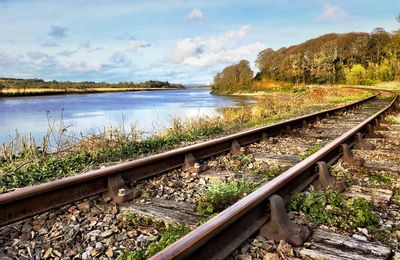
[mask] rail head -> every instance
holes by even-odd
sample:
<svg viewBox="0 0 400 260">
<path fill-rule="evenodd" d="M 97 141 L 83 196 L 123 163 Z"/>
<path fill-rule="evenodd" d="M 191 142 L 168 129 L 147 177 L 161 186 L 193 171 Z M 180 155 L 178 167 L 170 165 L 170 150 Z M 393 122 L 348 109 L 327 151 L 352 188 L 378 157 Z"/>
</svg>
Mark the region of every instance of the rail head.
<svg viewBox="0 0 400 260">
<path fill-rule="evenodd" d="M 315 153 L 273 179 L 217 215 L 160 252 L 150 259 L 182 259 L 186 258 L 195 259 L 200 259 L 206 255 L 208 257 L 219 256 L 215 258 L 225 257 L 226 253 L 233 250 L 224 248 L 228 245 L 219 240 L 213 239 L 218 236 L 221 237 L 224 232 L 229 233 L 228 229 L 237 229 L 234 224 L 253 209 L 262 204 L 266 205 L 262 208 L 267 209 L 268 198 L 281 190 L 284 186 L 289 185 L 292 181 L 306 172 L 313 172 L 316 168 L 316 163 L 320 161 L 326 161 L 327 158 L 338 157 L 338 155 L 334 156 L 331 154 L 341 154 L 340 148 L 341 144 L 346 143 L 352 145 L 356 134 L 361 132 L 365 132 L 368 125 L 372 124 L 375 119 L 383 115 L 390 109 L 395 106 L 399 99 L 399 95 L 394 92 L 388 91 L 394 95 L 392 101 L 384 108 L 345 133 Z M 216 252 L 207 252 L 205 253 L 200 249 L 206 245 L 210 249 Z M 260 224 L 268 220 L 265 215 L 265 221 L 258 221 Z M 235 234 L 240 234 L 240 231 L 236 231 Z M 257 222 L 253 218 L 252 221 Z"/>
</svg>

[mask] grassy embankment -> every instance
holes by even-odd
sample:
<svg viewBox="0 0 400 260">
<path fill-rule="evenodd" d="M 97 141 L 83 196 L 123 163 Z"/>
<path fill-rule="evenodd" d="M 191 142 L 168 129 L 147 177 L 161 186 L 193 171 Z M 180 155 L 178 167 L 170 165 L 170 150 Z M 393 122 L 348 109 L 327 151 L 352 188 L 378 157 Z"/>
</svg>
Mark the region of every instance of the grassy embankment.
<svg viewBox="0 0 400 260">
<path fill-rule="evenodd" d="M 185 86 L 178 84 L 172 84 L 168 82 L 150 81 L 140 83 L 126 82 L 115 83 L 97 82 L 70 82 L 46 81 L 35 79 L 12 79 L 0 78 L 0 96 L 27 96 L 44 95 L 67 94 L 75 93 L 76 94 L 90 93 L 113 92 L 140 91 L 181 89 Z"/>
<path fill-rule="evenodd" d="M 185 121 L 173 119 L 171 123 L 171 127 L 151 137 L 141 138 L 135 129 L 126 130 L 122 127 L 116 127 L 83 136 L 69 133 L 61 123 L 56 129 L 50 127 L 47 135 L 40 143 L 30 138 L 17 137 L 12 143 L 2 146 L 0 161 L 0 191 L 5 191 L 16 188 L 33 185 L 90 170 L 159 152 L 218 136 L 279 121 L 367 97 L 370 93 L 363 91 L 342 88 L 328 87 L 320 88 L 307 88 L 295 93 L 276 93 L 258 97 L 256 103 L 246 107 L 220 109 L 220 116 L 212 118 L 205 117 Z M 56 147 L 49 145 L 55 143 Z"/>
</svg>

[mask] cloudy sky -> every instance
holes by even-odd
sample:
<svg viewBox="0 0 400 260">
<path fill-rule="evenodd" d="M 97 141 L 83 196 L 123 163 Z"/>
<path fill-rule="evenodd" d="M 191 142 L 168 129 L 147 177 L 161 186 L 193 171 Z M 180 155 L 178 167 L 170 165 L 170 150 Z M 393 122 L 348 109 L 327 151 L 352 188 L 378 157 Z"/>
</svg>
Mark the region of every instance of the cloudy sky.
<svg viewBox="0 0 400 260">
<path fill-rule="evenodd" d="M 299 43 L 303 41 L 326 33 L 335 32 L 340 33 L 354 31 L 370 32 L 374 27 L 382 27 L 389 31 L 397 30 L 400 24 L 395 21 L 396 14 L 400 13 L 400 0 L 394 0 L 217 0 L 142 0 L 119 1 L 93 0 L 82 1 L 72 0 L 65 1 L 51 0 L 34 1 L 26 0 L 0 0 L 0 77 L 41 78 L 46 80 L 95 81 L 107 81 L 111 82 L 126 81 L 163 80 L 180 83 L 210 83 L 213 75 L 227 65 L 237 62 L 242 59 L 248 59 L 254 67 L 254 61 L 259 51 L 270 47 L 274 49 Z"/>
</svg>

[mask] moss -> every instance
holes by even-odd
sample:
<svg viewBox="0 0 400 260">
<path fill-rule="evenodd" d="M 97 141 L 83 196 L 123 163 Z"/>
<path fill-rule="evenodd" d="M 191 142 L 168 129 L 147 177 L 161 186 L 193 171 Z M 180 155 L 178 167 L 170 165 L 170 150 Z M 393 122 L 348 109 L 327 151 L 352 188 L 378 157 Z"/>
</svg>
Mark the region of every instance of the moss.
<svg viewBox="0 0 400 260">
<path fill-rule="evenodd" d="M 303 212 L 311 223 L 318 225 L 322 224 L 341 228 L 351 232 L 357 227 L 372 227 L 378 224 L 378 218 L 373 212 L 370 204 L 364 198 L 348 198 L 341 194 L 333 191 L 313 191 L 308 193 L 299 193 L 293 196 L 288 204 L 290 210 Z"/>
</svg>

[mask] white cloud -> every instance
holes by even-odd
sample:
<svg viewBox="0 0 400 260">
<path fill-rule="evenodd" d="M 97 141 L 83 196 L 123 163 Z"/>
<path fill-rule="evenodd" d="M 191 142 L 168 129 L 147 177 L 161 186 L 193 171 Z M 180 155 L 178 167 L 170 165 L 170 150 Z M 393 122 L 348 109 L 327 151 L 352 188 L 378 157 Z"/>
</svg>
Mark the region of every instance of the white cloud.
<svg viewBox="0 0 400 260">
<path fill-rule="evenodd" d="M 100 70 L 102 66 L 102 62 L 98 61 L 87 61 L 89 62 L 83 61 L 71 61 L 73 62 L 68 62 L 64 64 L 64 67 L 69 70 L 73 71 L 84 72 L 89 72 L 98 71 Z"/>
<path fill-rule="evenodd" d="M 51 41 L 46 41 L 44 42 L 43 42 L 41 46 L 44 47 L 55 48 L 53 47 L 58 47 L 61 46 L 56 43 L 57 42 Z"/>
<path fill-rule="evenodd" d="M 62 26 L 60 26 L 52 25 L 51 28 L 50 32 L 47 34 L 55 39 L 61 39 L 66 37 L 67 28 Z"/>
<path fill-rule="evenodd" d="M 189 57 L 194 56 L 203 52 L 202 47 L 202 42 L 201 38 L 184 38 L 186 39 L 179 40 L 176 42 L 176 46 L 175 47 L 171 52 L 168 57 L 168 60 L 174 63 L 181 63 L 185 58 Z"/>
<path fill-rule="evenodd" d="M 165 59 L 169 62 L 183 64 L 199 67 L 215 65 L 222 63 L 233 63 L 243 59 L 247 59 L 258 54 L 258 52 L 266 47 L 264 44 L 258 41 L 253 43 L 242 44 L 241 41 L 251 29 L 251 25 L 245 25 L 235 30 L 229 31 L 217 36 L 188 38 L 178 40 L 175 47 Z"/>
<path fill-rule="evenodd" d="M 254 43 L 248 44 L 232 50 L 223 50 L 216 52 L 204 53 L 204 55 L 194 56 L 188 57 L 184 59 L 183 64 L 202 67 L 205 66 L 209 66 L 214 65 L 220 63 L 234 63 L 247 58 L 250 56 L 254 56 L 267 46 L 259 41 Z"/>
<path fill-rule="evenodd" d="M 66 49 L 62 51 L 57 53 L 57 55 L 66 57 L 70 57 L 78 51 L 74 50 L 68 50 Z"/>
<path fill-rule="evenodd" d="M 128 67 L 132 65 L 132 61 L 129 58 L 125 53 L 120 51 L 115 51 L 110 57 L 108 66 L 117 67 Z"/>
<path fill-rule="evenodd" d="M 199 20 L 203 20 L 204 19 L 204 15 L 202 11 L 199 9 L 194 9 L 186 16 L 186 20 L 193 21 Z"/>
<path fill-rule="evenodd" d="M 82 41 L 79 43 L 79 47 L 89 49 L 91 48 L 91 42 L 88 40 L 84 41 Z"/>
<path fill-rule="evenodd" d="M 151 43 L 147 42 L 148 41 L 138 40 L 130 40 L 129 42 L 129 46 L 128 50 L 134 52 L 140 52 L 142 50 L 151 46 Z"/>
<path fill-rule="evenodd" d="M 351 16 L 347 11 L 342 8 L 341 7 L 328 4 L 328 5 L 325 6 L 323 11 L 321 15 L 317 17 L 317 20 L 324 21 L 338 21 L 351 18 Z"/>
</svg>

